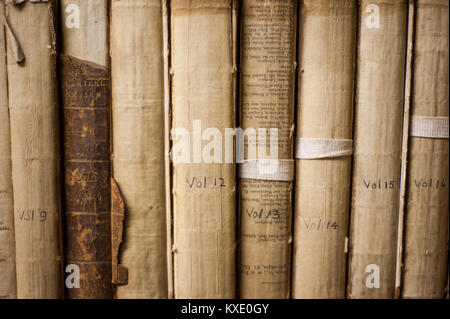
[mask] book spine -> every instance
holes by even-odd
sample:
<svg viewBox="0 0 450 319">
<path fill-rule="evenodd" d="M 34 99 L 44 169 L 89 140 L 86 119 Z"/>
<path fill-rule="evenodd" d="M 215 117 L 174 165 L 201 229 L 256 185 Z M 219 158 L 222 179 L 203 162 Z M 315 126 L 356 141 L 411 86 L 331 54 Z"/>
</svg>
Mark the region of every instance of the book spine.
<svg viewBox="0 0 450 319">
<path fill-rule="evenodd" d="M 121 264 L 128 268 L 128 285 L 118 285 L 116 292 L 117 298 L 168 298 L 168 292 L 166 242 L 166 192 L 165 181 L 166 177 L 164 151 L 165 144 L 163 38 L 162 0 L 112 0 L 111 5 L 111 62 L 112 98 L 113 148 L 113 175 L 119 186 L 126 204 L 126 227 L 124 231 L 124 241 L 120 253 Z"/>
<path fill-rule="evenodd" d="M 222 149 L 226 128 L 233 129 L 235 125 L 236 31 L 236 0 L 194 0 L 190 1 L 172 0 L 170 5 L 171 35 L 171 54 L 173 143 L 172 152 L 173 165 L 174 241 L 173 247 L 174 257 L 174 290 L 175 298 L 234 298 L 236 293 L 236 177 L 232 151 L 231 158 L 226 156 Z M 204 140 L 212 140 L 202 150 L 202 134 Z"/>
<path fill-rule="evenodd" d="M 18 5 L 9 1 L 6 6 L 7 32 L 9 32 L 7 39 L 7 64 L 11 142 L 12 174 L 16 252 L 17 298 L 58 298 L 62 296 L 60 226 L 61 216 L 60 189 L 59 120 L 56 73 L 56 36 L 55 31 L 56 1 L 27 1 Z"/>
<path fill-rule="evenodd" d="M 258 156 L 252 158 L 249 142 L 247 148 L 246 162 L 239 164 L 240 183 L 239 188 L 240 199 L 239 208 L 239 298 L 290 298 L 290 273 L 292 233 L 291 223 L 292 213 L 292 196 L 294 173 L 293 144 L 294 134 L 294 108 L 297 5 L 296 1 L 283 1 L 263 2 L 256 0 L 244 0 L 241 9 L 241 45 L 240 84 L 241 126 L 244 132 L 256 131 L 260 134 L 269 135 L 272 139 L 272 130 L 277 129 L 278 139 L 275 145 L 270 144 L 270 152 L 276 145 L 278 149 L 276 159 L 278 167 L 272 174 L 258 174 L 258 167 L 255 172 L 250 173 L 256 161 L 256 166 L 260 165 L 260 147 L 266 157 L 266 145 L 258 143 Z M 278 173 L 286 169 L 289 173 L 283 175 Z"/>
<path fill-rule="evenodd" d="M 108 1 L 104 0 L 87 1 L 83 0 L 70 1 L 62 0 L 62 50 L 64 54 L 60 56 L 60 65 L 62 92 L 64 143 L 65 199 L 66 245 L 66 267 L 78 269 L 79 282 L 71 285 L 66 285 L 67 298 L 113 298 L 112 281 L 111 210 L 110 109 L 110 81 L 108 36 L 109 30 L 108 13 Z"/>
<path fill-rule="evenodd" d="M 396 260 L 398 227 L 403 115 L 408 1 L 360 0 L 360 7 L 357 58 L 357 67 L 354 139 L 354 149 L 350 233 L 350 249 L 348 279 L 348 298 L 393 298 L 395 294 Z"/>
<path fill-rule="evenodd" d="M 0 299 L 11 299 L 16 298 L 16 279 L 15 248 L 14 223 L 13 196 L 11 162 L 11 152 L 10 123 L 8 97 L 8 85 L 6 63 L 6 58 L 5 17 L 5 2 L 0 0 L 0 104 L 0 244 Z"/>
<path fill-rule="evenodd" d="M 412 94 L 408 152 L 405 225 L 402 298 L 443 298 L 446 285 L 448 246 L 449 208 L 449 165 L 449 151 L 448 128 L 449 106 L 449 2 L 442 0 L 417 0 L 416 8 Z M 424 129 L 424 121 L 430 121 L 429 127 L 436 131 L 446 120 L 446 136 L 434 133 L 428 135 Z"/>
<path fill-rule="evenodd" d="M 305 0 L 301 2 L 299 29 L 299 49 L 298 94 L 296 168 L 293 274 L 292 284 L 293 298 L 345 298 L 345 292 L 347 257 L 347 242 L 350 198 L 351 150 L 353 122 L 353 102 L 357 19 L 357 6 L 354 0 Z M 336 151 L 341 148 L 342 152 L 329 152 L 319 146 L 334 143 Z M 313 153 L 312 148 L 318 151 Z"/>
<path fill-rule="evenodd" d="M 108 68 L 110 64 L 109 49 L 109 0 L 61 0 L 61 19 L 62 33 L 61 44 L 63 53 L 79 59 L 95 63 Z"/>
</svg>

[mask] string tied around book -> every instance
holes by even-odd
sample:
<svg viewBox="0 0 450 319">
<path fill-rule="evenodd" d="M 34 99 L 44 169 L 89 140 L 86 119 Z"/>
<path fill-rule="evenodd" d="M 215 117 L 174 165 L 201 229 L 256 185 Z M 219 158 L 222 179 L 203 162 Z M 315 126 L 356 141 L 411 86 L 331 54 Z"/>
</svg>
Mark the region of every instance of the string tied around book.
<svg viewBox="0 0 450 319">
<path fill-rule="evenodd" d="M 55 11 L 53 3 L 49 0 L 9 0 L 5 3 L 15 6 L 20 6 L 26 2 L 35 3 L 49 3 L 49 17 L 50 21 L 49 26 L 49 30 L 52 44 L 48 47 L 52 49 L 52 54 L 56 56 L 56 20 Z M 25 59 L 25 55 L 21 45 L 13 30 L 6 14 L 3 11 L 4 19 L 4 26 L 6 30 L 6 36 L 8 37 L 8 41 L 11 45 L 12 54 L 17 64 L 23 63 Z"/>
<path fill-rule="evenodd" d="M 11 4 L 16 5 L 16 6 L 24 3 L 28 1 L 28 2 L 33 3 L 46 3 L 50 1 L 51 0 L 8 0 L 7 3 L 7 4 Z"/>
<path fill-rule="evenodd" d="M 243 162 L 245 163 L 240 163 L 238 167 L 238 174 L 240 178 L 260 180 L 277 181 L 294 181 L 294 165 L 295 163 L 293 159 L 250 159 Z"/>
<path fill-rule="evenodd" d="M 296 159 L 319 159 L 340 157 L 349 156 L 353 155 L 353 140 L 349 139 L 334 139 L 312 138 L 297 138 L 296 143 Z"/>
<path fill-rule="evenodd" d="M 436 139 L 449 139 L 449 117 L 440 117 L 420 116 L 416 116 L 412 115 L 410 121 L 410 136 L 413 137 L 429 138 Z"/>
<path fill-rule="evenodd" d="M 11 27 L 10 23 L 6 15 L 4 15 L 4 26 L 6 31 L 6 35 L 8 39 L 8 42 L 11 44 L 10 47 L 16 63 L 21 63 L 25 60 L 25 56 L 21 46 Z"/>
</svg>

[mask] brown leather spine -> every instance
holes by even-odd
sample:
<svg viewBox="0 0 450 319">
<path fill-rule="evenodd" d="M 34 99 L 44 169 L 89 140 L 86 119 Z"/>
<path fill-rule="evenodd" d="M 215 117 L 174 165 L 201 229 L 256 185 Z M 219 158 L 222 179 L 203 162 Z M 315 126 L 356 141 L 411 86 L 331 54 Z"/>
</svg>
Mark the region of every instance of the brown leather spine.
<svg viewBox="0 0 450 319">
<path fill-rule="evenodd" d="M 80 60 L 67 55 L 60 55 L 60 62 L 64 127 L 65 200 L 66 226 L 66 265 L 73 264 L 80 266 L 80 288 L 66 288 L 68 298 L 112 298 L 111 229 L 111 181 L 110 138 L 110 72 L 108 68 L 89 62 Z"/>
</svg>

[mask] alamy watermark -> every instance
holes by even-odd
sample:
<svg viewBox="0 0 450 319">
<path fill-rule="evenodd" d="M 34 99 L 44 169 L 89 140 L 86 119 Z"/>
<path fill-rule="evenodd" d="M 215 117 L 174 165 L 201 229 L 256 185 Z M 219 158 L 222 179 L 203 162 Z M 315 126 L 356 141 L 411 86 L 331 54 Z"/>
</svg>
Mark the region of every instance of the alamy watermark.
<svg viewBox="0 0 450 319">
<path fill-rule="evenodd" d="M 193 120 L 191 130 L 184 128 L 173 128 L 170 137 L 172 141 L 172 145 L 170 156 L 173 163 L 202 163 L 206 164 L 217 163 L 245 163 L 244 154 L 248 160 L 270 160 L 276 162 L 278 159 L 278 128 L 246 128 L 245 130 L 241 128 L 226 128 L 221 131 L 220 129 L 211 127 L 203 129 L 201 120 Z M 272 166 L 276 169 L 276 165 Z"/>
</svg>

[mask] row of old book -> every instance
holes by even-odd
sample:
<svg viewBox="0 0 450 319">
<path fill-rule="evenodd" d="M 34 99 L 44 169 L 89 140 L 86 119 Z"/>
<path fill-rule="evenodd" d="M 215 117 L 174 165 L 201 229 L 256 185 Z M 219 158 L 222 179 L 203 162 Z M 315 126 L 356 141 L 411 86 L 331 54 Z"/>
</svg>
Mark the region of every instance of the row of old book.
<svg viewBox="0 0 450 319">
<path fill-rule="evenodd" d="M 449 156 L 448 126 L 449 106 L 449 6 L 448 0 L 110 0 L 1 0 L 0 5 L 0 169 L 0 298 L 440 298 L 444 297 L 448 286 Z M 235 150 L 228 154 L 226 146 L 238 144 L 238 126 L 246 134 L 244 160 L 236 164 Z M 262 158 L 273 141 L 279 149 L 275 161 Z M 252 129 L 258 132 L 258 156 L 250 151 Z M 269 146 L 264 129 L 271 129 Z"/>
</svg>

